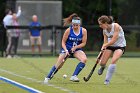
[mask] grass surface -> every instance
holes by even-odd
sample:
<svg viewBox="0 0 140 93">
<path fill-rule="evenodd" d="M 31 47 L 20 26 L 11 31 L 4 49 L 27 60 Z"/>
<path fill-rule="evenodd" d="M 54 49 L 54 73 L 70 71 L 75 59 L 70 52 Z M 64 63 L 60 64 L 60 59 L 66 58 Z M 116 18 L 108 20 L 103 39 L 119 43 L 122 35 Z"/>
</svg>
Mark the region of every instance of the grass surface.
<svg viewBox="0 0 140 93">
<path fill-rule="evenodd" d="M 87 76 L 91 69 L 95 63 L 96 58 L 91 58 L 93 57 L 88 58 L 88 62 L 87 62 L 86 66 L 79 75 L 80 82 L 78 83 L 73 82 L 69 81 L 69 79 L 75 69 L 76 65 L 78 64 L 78 60 L 74 59 L 68 59 L 62 68 L 49 83 L 50 85 L 45 85 L 41 83 L 44 79 L 44 78 L 56 61 L 58 59 L 54 57 L 48 57 L 44 58 L 26 58 L 12 59 L 0 58 L 0 75 L 18 82 L 46 93 L 140 93 L 140 67 L 139 69 L 140 63 L 140 58 L 122 58 L 118 61 L 117 65 L 117 69 L 111 81 L 110 85 L 107 85 L 107 86 L 103 84 L 107 68 L 105 71 L 102 76 L 98 76 L 97 73 L 99 66 L 97 66 L 96 70 L 91 78 L 88 82 L 84 82 L 82 78 L 85 76 Z M 28 92 L 24 90 L 12 85 L 0 80 L 0 93 L 28 93 Z M 62 78 L 63 74 L 67 74 L 68 76 L 66 79 Z M 33 79 L 28 79 L 31 78 Z"/>
</svg>

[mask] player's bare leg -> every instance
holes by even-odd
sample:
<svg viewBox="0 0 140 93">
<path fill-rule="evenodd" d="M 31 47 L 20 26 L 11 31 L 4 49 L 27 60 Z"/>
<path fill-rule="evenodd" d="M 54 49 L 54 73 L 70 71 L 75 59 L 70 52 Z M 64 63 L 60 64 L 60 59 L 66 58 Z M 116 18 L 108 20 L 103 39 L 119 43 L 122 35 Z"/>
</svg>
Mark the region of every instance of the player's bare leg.
<svg viewBox="0 0 140 93">
<path fill-rule="evenodd" d="M 100 66 L 101 66 L 98 71 L 98 75 L 102 75 L 103 72 L 106 66 L 106 64 L 112 53 L 112 51 L 110 50 L 104 50 L 104 52 L 101 59 Z"/>
<path fill-rule="evenodd" d="M 107 71 L 106 76 L 104 83 L 106 85 L 108 85 L 109 84 L 113 74 L 115 71 L 116 67 L 116 63 L 118 59 L 122 56 L 123 52 L 121 49 L 117 49 L 119 50 L 115 50 L 113 55 L 111 64 L 109 66 Z"/>
<path fill-rule="evenodd" d="M 75 58 L 76 58 L 80 61 L 77 66 L 73 74 L 70 79 L 70 81 L 77 82 L 79 82 L 80 81 L 77 76 L 78 76 L 78 75 L 85 66 L 85 64 L 87 60 L 87 58 L 84 52 L 80 50 L 78 52 L 77 50 L 74 54 Z"/>
</svg>

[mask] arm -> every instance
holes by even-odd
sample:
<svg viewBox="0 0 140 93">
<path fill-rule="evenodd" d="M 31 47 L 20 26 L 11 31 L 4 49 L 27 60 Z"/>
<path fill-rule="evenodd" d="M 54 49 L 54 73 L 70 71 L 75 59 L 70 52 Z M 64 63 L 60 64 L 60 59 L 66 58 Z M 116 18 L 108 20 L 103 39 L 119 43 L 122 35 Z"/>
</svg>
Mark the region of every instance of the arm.
<svg viewBox="0 0 140 93">
<path fill-rule="evenodd" d="M 30 26 L 29 31 L 29 38 L 31 35 L 31 29 L 32 23 L 30 23 L 29 26 Z"/>
<path fill-rule="evenodd" d="M 39 28 L 40 32 L 40 36 L 42 36 L 42 33 L 41 28 Z M 41 24 L 39 22 L 39 27 L 41 27 Z"/>
<path fill-rule="evenodd" d="M 113 37 L 112 37 L 111 41 L 103 45 L 103 47 L 107 47 L 113 44 L 117 41 L 119 34 L 120 29 L 119 31 L 119 25 L 117 24 L 115 24 Z"/>
<path fill-rule="evenodd" d="M 68 36 L 70 32 L 70 28 L 68 28 L 65 32 L 62 39 L 62 48 L 66 51 L 67 51 L 66 44 L 66 42 L 68 38 Z"/>
<path fill-rule="evenodd" d="M 107 35 L 103 32 L 104 42 L 101 49 L 102 51 L 104 49 L 104 45 L 108 43 L 108 39 Z"/>
<path fill-rule="evenodd" d="M 104 40 L 104 44 L 108 43 L 108 39 L 107 35 L 103 32 Z"/>
<path fill-rule="evenodd" d="M 72 51 L 74 51 L 78 48 L 81 48 L 85 46 L 87 41 L 87 30 L 84 28 L 82 28 L 83 34 L 82 43 L 72 48 Z"/>
<path fill-rule="evenodd" d="M 83 34 L 82 43 L 76 46 L 75 45 L 76 49 L 78 48 L 81 48 L 85 46 L 87 41 L 87 31 L 84 27 L 83 30 Z"/>
<path fill-rule="evenodd" d="M 42 36 L 42 31 L 40 29 L 40 36 Z"/>
<path fill-rule="evenodd" d="M 16 15 L 18 18 L 21 14 L 21 8 L 22 7 L 18 6 L 18 11 Z"/>
</svg>

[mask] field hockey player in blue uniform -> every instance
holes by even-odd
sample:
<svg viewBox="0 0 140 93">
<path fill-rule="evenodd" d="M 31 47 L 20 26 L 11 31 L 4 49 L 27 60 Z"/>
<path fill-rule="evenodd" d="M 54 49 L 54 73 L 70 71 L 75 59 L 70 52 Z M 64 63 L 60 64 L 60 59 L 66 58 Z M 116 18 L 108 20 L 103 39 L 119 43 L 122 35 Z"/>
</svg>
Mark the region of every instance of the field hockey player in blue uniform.
<svg viewBox="0 0 140 93">
<path fill-rule="evenodd" d="M 79 82 L 78 75 L 85 66 L 85 64 L 87 60 L 86 54 L 83 52 L 82 48 L 86 45 L 87 39 L 87 30 L 84 28 L 79 25 L 81 25 L 81 21 L 77 14 L 73 13 L 73 14 L 69 16 L 70 17 L 64 19 L 64 26 L 70 25 L 70 27 L 66 29 L 66 31 L 64 33 L 62 40 L 62 48 L 60 52 L 60 54 L 56 63 L 52 68 L 49 73 L 45 78 L 44 83 L 48 83 L 48 79 L 49 81 L 57 71 L 63 66 L 65 57 L 70 54 L 72 53 L 74 54 L 72 55 L 80 61 L 76 67 L 74 72 L 70 79 L 70 81 L 77 82 Z"/>
</svg>

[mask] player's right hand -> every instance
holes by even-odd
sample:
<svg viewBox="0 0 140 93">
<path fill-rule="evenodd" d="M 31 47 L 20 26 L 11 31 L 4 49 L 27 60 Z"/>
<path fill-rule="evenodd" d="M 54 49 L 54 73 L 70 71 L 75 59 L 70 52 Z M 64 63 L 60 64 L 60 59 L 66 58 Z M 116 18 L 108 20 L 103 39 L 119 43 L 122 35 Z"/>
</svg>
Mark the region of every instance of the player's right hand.
<svg viewBox="0 0 140 93">
<path fill-rule="evenodd" d="M 70 55 L 68 50 L 66 51 L 65 52 L 65 57 L 68 55 Z"/>
</svg>

